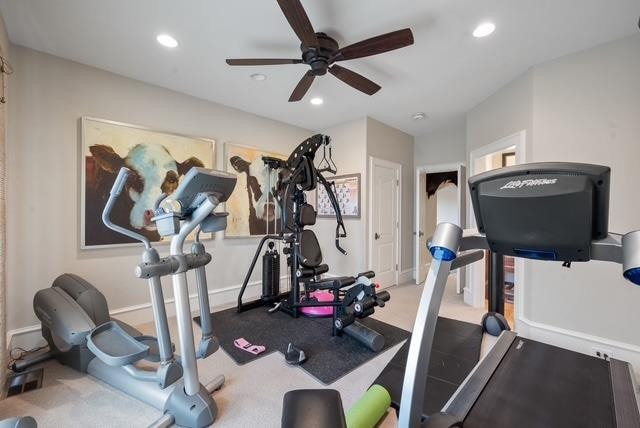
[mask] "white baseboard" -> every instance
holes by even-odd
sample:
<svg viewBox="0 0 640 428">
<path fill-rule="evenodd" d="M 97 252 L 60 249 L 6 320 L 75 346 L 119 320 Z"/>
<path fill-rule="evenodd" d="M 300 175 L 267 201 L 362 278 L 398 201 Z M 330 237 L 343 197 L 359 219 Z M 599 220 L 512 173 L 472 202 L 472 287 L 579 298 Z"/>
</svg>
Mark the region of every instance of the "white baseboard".
<svg viewBox="0 0 640 428">
<path fill-rule="evenodd" d="M 41 334 L 41 326 L 39 324 L 14 329 L 7 332 L 7 341 L 10 350 L 19 347 L 25 349 L 31 349 L 46 344 Z M 110 315 L 130 325 L 138 325 L 153 321 L 153 314 L 150 301 L 142 304 L 119 308 L 110 311 Z M 216 308 L 228 306 L 236 303 L 241 284 L 228 287 L 209 290 L 211 310 L 215 304 Z M 250 301 L 259 297 L 261 292 L 261 281 L 255 281 L 248 284 L 244 297 L 244 301 Z M 174 298 L 169 298 L 165 300 L 168 316 L 175 316 L 175 311 Z M 197 294 L 190 294 L 190 303 L 192 310 L 198 309 L 198 298 Z M 287 277 L 283 276 L 280 280 L 286 283 Z M 215 299 L 210 297 L 215 295 Z"/>
<path fill-rule="evenodd" d="M 415 270 L 412 268 L 401 271 L 399 277 L 399 284 L 403 284 L 412 281 L 415 277 Z"/>
<path fill-rule="evenodd" d="M 640 377 L 640 347 L 638 346 L 580 332 L 561 328 L 519 317 L 516 326 L 518 334 L 524 337 L 585 354 L 595 356 L 595 350 L 597 349 L 606 351 L 609 357 L 628 362 L 633 366 L 636 377 Z"/>
</svg>

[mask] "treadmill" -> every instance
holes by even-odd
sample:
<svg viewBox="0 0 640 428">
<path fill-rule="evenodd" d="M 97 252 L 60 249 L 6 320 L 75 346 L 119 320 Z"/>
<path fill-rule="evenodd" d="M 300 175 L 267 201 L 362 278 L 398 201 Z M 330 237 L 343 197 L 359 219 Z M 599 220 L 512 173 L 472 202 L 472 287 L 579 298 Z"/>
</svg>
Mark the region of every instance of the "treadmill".
<svg viewBox="0 0 640 428">
<path fill-rule="evenodd" d="M 468 185 L 479 231 L 465 231 L 450 223 L 439 224 L 428 246 L 433 259 L 423 291 L 409 349 L 399 412 L 399 427 L 516 427 L 520 428 L 539 427 L 611 427 L 640 428 L 640 419 L 633 372 L 629 363 L 613 359 L 604 360 L 521 337 L 510 331 L 504 331 L 490 351 L 476 366 L 439 413 L 423 419 L 423 404 L 427 386 L 426 382 L 436 322 L 449 271 L 483 259 L 484 251 L 547 262 L 561 262 L 568 268 L 572 262 L 605 261 L 622 264 L 623 277 L 640 286 L 640 230 L 621 235 L 608 232 L 608 216 L 610 168 L 596 165 L 569 163 L 535 163 L 503 168 L 471 177 Z"/>
</svg>

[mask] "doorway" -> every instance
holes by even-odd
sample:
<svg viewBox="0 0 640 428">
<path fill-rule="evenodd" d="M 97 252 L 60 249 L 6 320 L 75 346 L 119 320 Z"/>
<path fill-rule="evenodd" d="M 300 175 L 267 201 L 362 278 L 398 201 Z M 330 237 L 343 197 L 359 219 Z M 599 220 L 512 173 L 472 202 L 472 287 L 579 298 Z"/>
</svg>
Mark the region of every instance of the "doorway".
<svg viewBox="0 0 640 428">
<path fill-rule="evenodd" d="M 376 274 L 376 281 L 381 287 L 385 288 L 399 283 L 399 269 L 401 265 L 400 254 L 401 208 L 401 189 L 402 165 L 388 161 L 370 157 L 370 162 L 369 211 L 370 215 L 369 228 L 369 254 L 370 266 Z"/>
<path fill-rule="evenodd" d="M 466 224 L 465 218 L 466 186 L 466 167 L 461 163 L 437 165 L 416 167 L 415 186 L 416 191 L 415 198 L 415 204 L 416 210 L 414 239 L 415 247 L 415 276 L 416 284 L 421 284 L 425 282 L 431 260 L 431 256 L 427 248 L 427 240 L 433 235 L 436 225 L 441 222 L 449 222 L 464 228 Z M 457 271 L 452 273 L 456 279 L 456 294 L 464 292 L 465 271 Z"/>
<path fill-rule="evenodd" d="M 497 141 L 489 145 L 471 152 L 470 159 L 470 176 L 492 170 L 525 162 L 526 131 L 522 131 Z M 523 270 L 522 259 L 516 259 L 512 257 L 504 257 L 504 283 L 501 287 L 504 298 L 504 314 L 510 325 L 514 327 L 517 320 L 516 313 L 517 298 Z M 485 258 L 485 263 L 476 263 L 469 266 L 466 271 L 469 276 L 469 296 L 465 295 L 465 302 L 467 298 L 471 304 L 476 307 L 487 306 L 488 302 L 490 278 L 490 258 L 488 254 Z M 475 217 L 470 203 L 468 215 L 470 227 L 476 228 Z"/>
</svg>

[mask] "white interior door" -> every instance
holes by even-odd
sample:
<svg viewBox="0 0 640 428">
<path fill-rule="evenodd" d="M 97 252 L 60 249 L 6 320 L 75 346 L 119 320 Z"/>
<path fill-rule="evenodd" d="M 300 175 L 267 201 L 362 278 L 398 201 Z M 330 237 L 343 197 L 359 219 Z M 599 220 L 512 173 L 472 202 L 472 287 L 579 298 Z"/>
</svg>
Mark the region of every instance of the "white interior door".
<svg viewBox="0 0 640 428">
<path fill-rule="evenodd" d="M 399 193 L 401 166 L 396 164 L 372 158 L 371 179 L 371 225 L 370 230 L 372 235 L 370 239 L 372 268 L 376 274 L 376 280 L 382 287 L 386 287 L 397 284 L 399 275 L 398 257 L 399 245 L 399 227 L 400 193 Z"/>
</svg>

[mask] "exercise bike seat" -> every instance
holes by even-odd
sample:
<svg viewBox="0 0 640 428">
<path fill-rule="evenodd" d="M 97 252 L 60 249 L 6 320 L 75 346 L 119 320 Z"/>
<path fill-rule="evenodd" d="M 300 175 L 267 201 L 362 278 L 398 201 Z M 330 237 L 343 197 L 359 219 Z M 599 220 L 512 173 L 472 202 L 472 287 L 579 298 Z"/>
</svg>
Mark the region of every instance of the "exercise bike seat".
<svg viewBox="0 0 640 428">
<path fill-rule="evenodd" d="M 130 335 L 115 321 L 108 321 L 92 330 L 87 337 L 87 346 L 94 355 L 106 364 L 112 366 L 122 366 L 134 363 L 147 357 L 150 351 L 150 347 Z"/>
</svg>

